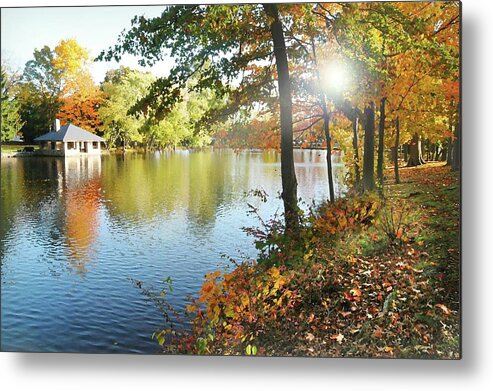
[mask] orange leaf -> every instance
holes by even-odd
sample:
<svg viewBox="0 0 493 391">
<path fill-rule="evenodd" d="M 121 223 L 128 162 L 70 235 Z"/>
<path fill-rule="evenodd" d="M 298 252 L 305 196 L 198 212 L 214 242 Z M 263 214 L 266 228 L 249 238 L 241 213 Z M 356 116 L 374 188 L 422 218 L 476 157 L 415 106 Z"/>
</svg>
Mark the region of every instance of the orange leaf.
<svg viewBox="0 0 493 391">
<path fill-rule="evenodd" d="M 354 296 L 358 297 L 361 296 L 361 292 L 360 289 L 356 288 L 352 289 L 351 289 L 350 293 Z"/>
</svg>

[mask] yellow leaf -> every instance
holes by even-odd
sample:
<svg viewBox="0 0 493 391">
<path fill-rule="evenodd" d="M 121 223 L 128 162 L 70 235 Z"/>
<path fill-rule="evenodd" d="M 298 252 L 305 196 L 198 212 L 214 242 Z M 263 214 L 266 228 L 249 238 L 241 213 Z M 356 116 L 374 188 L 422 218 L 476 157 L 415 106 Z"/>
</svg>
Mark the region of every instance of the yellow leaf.
<svg viewBox="0 0 493 391">
<path fill-rule="evenodd" d="M 192 304 L 190 304 L 186 306 L 186 311 L 190 313 L 193 312 L 195 312 L 197 310 L 197 306 Z"/>
<path fill-rule="evenodd" d="M 247 306 L 249 304 L 249 300 L 250 301 L 248 296 L 246 295 L 242 295 L 241 298 L 241 303 L 243 306 Z"/>
<path fill-rule="evenodd" d="M 280 276 L 280 272 L 278 268 L 276 267 L 272 267 L 268 272 L 271 276 L 271 277 L 275 279 L 279 277 Z"/>
<path fill-rule="evenodd" d="M 205 277 L 207 280 L 214 279 L 218 278 L 221 274 L 221 272 L 220 271 L 216 271 L 205 275 Z"/>
</svg>

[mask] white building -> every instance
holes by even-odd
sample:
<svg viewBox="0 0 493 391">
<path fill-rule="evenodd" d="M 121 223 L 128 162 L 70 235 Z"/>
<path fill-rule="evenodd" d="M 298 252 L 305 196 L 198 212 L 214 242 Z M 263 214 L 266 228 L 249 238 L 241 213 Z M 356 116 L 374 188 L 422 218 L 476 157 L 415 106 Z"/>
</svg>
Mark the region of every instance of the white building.
<svg viewBox="0 0 493 391">
<path fill-rule="evenodd" d="M 74 125 L 69 124 L 63 126 L 57 130 L 49 132 L 34 139 L 34 141 L 40 143 L 40 153 L 44 155 L 53 156 L 71 156 L 94 155 L 101 155 L 101 143 L 105 141 L 103 138 L 96 135 Z"/>
</svg>

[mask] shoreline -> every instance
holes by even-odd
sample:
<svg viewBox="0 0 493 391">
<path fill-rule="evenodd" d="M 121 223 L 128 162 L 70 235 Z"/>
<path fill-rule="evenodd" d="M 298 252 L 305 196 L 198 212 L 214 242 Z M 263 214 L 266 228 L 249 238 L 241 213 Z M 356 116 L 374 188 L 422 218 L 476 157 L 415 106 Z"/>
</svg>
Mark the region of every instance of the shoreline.
<svg viewBox="0 0 493 391">
<path fill-rule="evenodd" d="M 190 152 L 206 150 L 231 150 L 235 152 L 255 152 L 278 151 L 277 149 L 242 148 L 241 149 L 223 146 L 218 147 L 212 146 L 205 146 L 207 147 L 195 148 L 178 147 L 160 150 L 149 150 L 147 151 L 139 149 L 115 150 L 102 150 L 100 155 L 93 155 L 81 154 L 77 156 L 69 156 L 70 157 L 85 157 L 92 156 L 113 155 L 138 154 L 144 154 L 160 152 L 188 151 Z M 37 157 L 50 157 L 63 158 L 68 156 L 55 156 L 43 154 L 39 150 L 29 151 L 24 151 L 20 150 L 3 152 L 0 147 L 0 158 L 14 158 Z M 294 150 L 303 150 L 326 151 L 326 149 L 317 147 L 311 148 L 296 148 L 295 146 Z M 332 150 L 332 155 L 338 155 L 343 153 L 342 150 Z"/>
</svg>

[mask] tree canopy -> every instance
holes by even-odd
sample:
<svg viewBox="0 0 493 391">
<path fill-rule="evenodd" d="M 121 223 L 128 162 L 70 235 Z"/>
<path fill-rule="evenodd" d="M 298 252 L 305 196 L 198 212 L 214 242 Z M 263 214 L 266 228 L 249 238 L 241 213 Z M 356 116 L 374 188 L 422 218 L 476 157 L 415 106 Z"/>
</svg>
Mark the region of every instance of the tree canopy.
<svg viewBox="0 0 493 391">
<path fill-rule="evenodd" d="M 20 108 L 19 102 L 15 99 L 14 90 L 17 81 L 15 76 L 16 75 L 8 71 L 7 67 L 2 64 L 0 78 L 0 89 L 1 119 L 1 141 L 9 141 L 15 138 L 20 131 L 23 123 L 19 112 Z"/>
</svg>

